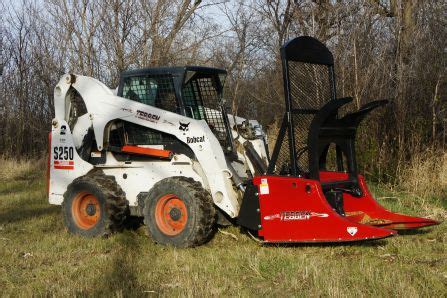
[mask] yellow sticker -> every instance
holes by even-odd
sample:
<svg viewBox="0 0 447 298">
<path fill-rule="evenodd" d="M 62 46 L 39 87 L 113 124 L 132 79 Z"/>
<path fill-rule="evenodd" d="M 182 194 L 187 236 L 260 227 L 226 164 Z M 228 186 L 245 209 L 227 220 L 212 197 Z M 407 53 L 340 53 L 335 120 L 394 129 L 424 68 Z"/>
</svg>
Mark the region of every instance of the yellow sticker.
<svg viewBox="0 0 447 298">
<path fill-rule="evenodd" d="M 262 178 L 264 179 L 261 179 L 260 190 L 260 194 L 262 195 L 269 194 L 269 187 L 268 182 L 266 178 Z"/>
</svg>

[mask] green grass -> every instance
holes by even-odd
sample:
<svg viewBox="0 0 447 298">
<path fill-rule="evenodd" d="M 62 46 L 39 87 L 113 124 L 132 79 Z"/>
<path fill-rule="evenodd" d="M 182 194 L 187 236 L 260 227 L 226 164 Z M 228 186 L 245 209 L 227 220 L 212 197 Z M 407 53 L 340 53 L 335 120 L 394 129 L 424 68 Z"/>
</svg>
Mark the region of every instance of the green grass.
<svg viewBox="0 0 447 298">
<path fill-rule="evenodd" d="M 446 296 L 447 280 L 446 224 L 432 228 L 378 241 L 352 245 L 329 245 L 263 246 L 235 227 L 223 229 L 224 233 L 218 232 L 208 244 L 192 249 L 178 249 L 154 244 L 146 235 L 144 226 L 136 231 L 126 231 L 106 239 L 87 239 L 70 235 L 64 229 L 60 207 L 47 204 L 44 178 L 0 182 L 0 293 L 4 296 L 54 295 L 59 296 L 148 296 L 169 295 L 207 296 L 211 295 L 236 296 L 395 296 L 413 297 L 417 296 L 438 297 Z M 389 197 L 380 200 L 382 204 L 397 211 L 421 215 L 431 215 L 444 221 L 446 217 L 445 200 L 417 198 L 411 195 L 401 196 L 374 187 L 373 191 L 379 197 Z"/>
</svg>

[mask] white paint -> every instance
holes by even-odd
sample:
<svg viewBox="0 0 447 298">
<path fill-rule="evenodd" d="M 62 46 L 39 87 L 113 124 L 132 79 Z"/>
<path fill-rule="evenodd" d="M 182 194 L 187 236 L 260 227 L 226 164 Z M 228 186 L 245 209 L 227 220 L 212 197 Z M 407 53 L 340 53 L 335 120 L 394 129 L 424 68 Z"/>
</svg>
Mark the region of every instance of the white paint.
<svg viewBox="0 0 447 298">
<path fill-rule="evenodd" d="M 353 236 L 358 232 L 358 228 L 356 227 L 347 227 L 347 232 L 352 236 Z"/>
<path fill-rule="evenodd" d="M 117 182 L 126 193 L 126 198 L 132 206 L 137 205 L 137 193 L 149 191 L 155 183 L 167 177 L 178 176 L 190 177 L 199 182 L 210 192 L 216 205 L 232 217 L 237 216 L 240 207 L 237 198 L 237 193 L 228 177 L 228 170 L 223 150 L 205 120 L 197 120 L 124 98 L 116 96 L 116 90 L 112 90 L 96 79 L 77 75 L 74 83 L 70 85 L 70 74 L 63 76 L 57 85 L 54 93 L 55 117 L 52 132 L 52 149 L 56 146 L 64 146 L 73 147 L 80 146 L 89 127 L 93 127 L 98 149 L 102 150 L 108 130 L 108 124 L 117 119 L 121 119 L 127 121 L 173 135 L 178 139 L 188 145 L 194 153 L 198 162 L 190 160 L 186 155 L 175 155 L 172 161 L 134 162 L 130 165 L 116 160 L 111 153 L 107 154 L 107 164 L 95 166 L 102 169 L 106 174 L 115 176 Z M 51 204 L 61 204 L 67 187 L 74 179 L 87 173 L 95 167 L 82 160 L 74 149 L 74 170 L 54 170 L 54 155 L 51 160 L 49 200 Z M 78 118 L 72 134 L 67 124 L 70 102 L 67 93 L 70 86 L 76 89 L 82 97 L 86 105 L 88 113 Z M 261 140 L 254 140 L 253 145 L 263 159 L 267 156 Z M 60 139 L 60 128 L 64 124 L 67 128 L 63 143 Z M 179 131 L 179 122 L 190 123 L 187 131 Z M 246 157 L 244 161 L 253 174 L 253 167 Z M 268 184 L 260 191 L 268 194 Z M 246 119 L 236 117 L 239 124 Z M 188 143 L 188 139 L 201 141 Z M 230 123 L 234 118 L 230 116 Z"/>
</svg>

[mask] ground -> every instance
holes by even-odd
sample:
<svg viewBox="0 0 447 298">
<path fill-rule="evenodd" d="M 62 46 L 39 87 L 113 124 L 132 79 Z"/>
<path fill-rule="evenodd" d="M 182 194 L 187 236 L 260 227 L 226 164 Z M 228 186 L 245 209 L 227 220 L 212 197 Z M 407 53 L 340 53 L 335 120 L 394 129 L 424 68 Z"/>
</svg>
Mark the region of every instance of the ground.
<svg viewBox="0 0 447 298">
<path fill-rule="evenodd" d="M 105 296 L 152 296 L 156 295 L 195 296 L 221 295 L 228 296 L 256 296 L 260 295 L 277 296 L 362 296 L 445 297 L 447 292 L 447 227 L 445 223 L 435 227 L 413 232 L 379 241 L 347 245 L 323 245 L 267 246 L 259 244 L 236 227 L 221 228 L 210 242 L 203 246 L 191 249 L 179 249 L 154 244 L 146 235 L 144 226 L 135 231 L 129 230 L 106 239 L 86 239 L 68 234 L 64 228 L 60 208 L 47 203 L 45 180 L 41 174 L 0 180 L 0 291 L 3 296 L 60 295 Z M 429 216 L 442 220 L 446 220 L 445 198 L 422 199 L 408 194 L 404 196 L 373 186 L 373 192 L 385 206 L 397 211 L 416 215 Z"/>
</svg>

